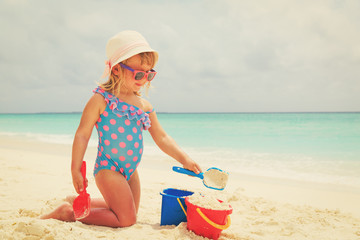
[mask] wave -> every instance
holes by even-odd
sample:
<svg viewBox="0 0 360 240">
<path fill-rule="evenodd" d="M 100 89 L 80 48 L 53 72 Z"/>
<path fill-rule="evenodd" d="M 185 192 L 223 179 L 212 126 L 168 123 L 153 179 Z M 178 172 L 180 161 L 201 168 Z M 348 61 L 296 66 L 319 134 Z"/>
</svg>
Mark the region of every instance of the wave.
<svg viewBox="0 0 360 240">
<path fill-rule="evenodd" d="M 318 155 L 295 154 L 291 153 L 284 154 L 280 153 L 271 153 L 244 151 L 231 149 L 214 149 L 186 148 L 185 151 L 196 161 L 202 166 L 203 170 L 212 167 L 217 167 L 234 174 L 241 174 L 253 176 L 274 178 L 279 179 L 338 185 L 359 188 L 360 184 L 360 163 L 359 159 L 348 159 Z M 156 146 L 146 146 L 146 154 L 153 155 L 158 155 L 159 151 Z"/>
</svg>

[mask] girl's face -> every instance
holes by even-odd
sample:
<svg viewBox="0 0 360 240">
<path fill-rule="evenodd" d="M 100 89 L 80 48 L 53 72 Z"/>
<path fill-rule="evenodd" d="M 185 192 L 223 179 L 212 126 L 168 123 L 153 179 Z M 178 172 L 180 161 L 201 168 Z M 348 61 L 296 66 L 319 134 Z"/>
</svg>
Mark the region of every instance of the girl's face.
<svg viewBox="0 0 360 240">
<path fill-rule="evenodd" d="M 132 71 L 125 69 L 125 79 L 124 86 L 129 90 L 132 92 L 137 92 L 147 83 L 147 79 L 144 77 L 143 79 L 139 80 L 135 80 L 133 76 L 134 74 Z M 146 63 L 141 64 L 141 58 L 139 55 L 135 55 L 126 61 L 126 65 L 135 70 L 139 70 L 147 72 L 147 71 L 151 70 L 151 66 Z"/>
</svg>

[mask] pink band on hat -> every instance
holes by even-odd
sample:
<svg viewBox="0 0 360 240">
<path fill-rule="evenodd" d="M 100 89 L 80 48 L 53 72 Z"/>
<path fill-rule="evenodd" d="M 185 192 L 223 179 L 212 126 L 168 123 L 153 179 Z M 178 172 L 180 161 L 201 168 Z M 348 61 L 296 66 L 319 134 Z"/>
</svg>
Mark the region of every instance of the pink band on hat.
<svg viewBox="0 0 360 240">
<path fill-rule="evenodd" d="M 114 63 L 118 64 L 117 63 L 116 61 L 123 55 L 130 50 L 137 47 L 145 46 L 149 46 L 147 42 L 146 42 L 140 41 L 142 42 L 136 42 L 126 46 L 124 48 L 120 48 L 117 52 L 116 51 L 113 55 L 109 60 L 105 61 L 105 68 L 102 77 L 103 78 L 104 78 L 111 74 L 110 73 Z"/>
</svg>

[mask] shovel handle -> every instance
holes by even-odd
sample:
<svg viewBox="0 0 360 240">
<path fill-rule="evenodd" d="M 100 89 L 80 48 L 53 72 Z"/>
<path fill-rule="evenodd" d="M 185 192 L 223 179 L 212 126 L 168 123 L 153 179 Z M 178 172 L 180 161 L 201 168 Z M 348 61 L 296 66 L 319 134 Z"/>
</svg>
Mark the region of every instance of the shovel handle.
<svg viewBox="0 0 360 240">
<path fill-rule="evenodd" d="M 185 174 L 192 176 L 197 177 L 201 179 L 203 179 L 203 173 L 201 173 L 197 174 L 192 171 L 179 167 L 175 166 L 173 166 L 173 171 L 180 173 Z"/>
<path fill-rule="evenodd" d="M 81 172 L 83 179 L 83 183 L 84 191 L 86 191 L 86 163 L 87 162 L 83 161 L 81 167 Z"/>
</svg>

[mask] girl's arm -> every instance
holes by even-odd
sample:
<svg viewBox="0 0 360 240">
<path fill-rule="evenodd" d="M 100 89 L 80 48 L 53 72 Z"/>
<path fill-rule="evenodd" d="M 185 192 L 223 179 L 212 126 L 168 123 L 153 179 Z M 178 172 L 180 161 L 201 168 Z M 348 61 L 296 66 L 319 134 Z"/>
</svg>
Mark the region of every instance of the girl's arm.
<svg viewBox="0 0 360 240">
<path fill-rule="evenodd" d="M 102 96 L 98 94 L 94 94 L 90 99 L 85 107 L 81 118 L 80 123 L 75 135 L 73 143 L 72 152 L 72 159 L 71 168 L 73 183 L 75 189 L 79 194 L 84 188 L 83 183 L 83 179 L 80 171 L 82 162 L 87 148 L 88 143 L 92 133 L 93 128 L 100 115 L 105 109 L 106 105 Z"/>
<path fill-rule="evenodd" d="M 151 121 L 151 127 L 148 129 L 153 139 L 160 149 L 167 154 L 175 159 L 184 166 L 183 167 L 196 173 L 197 174 L 202 172 L 200 166 L 187 155 L 177 144 L 172 137 L 167 134 L 160 124 L 157 117 L 156 112 L 152 112 L 149 116 Z"/>
</svg>

